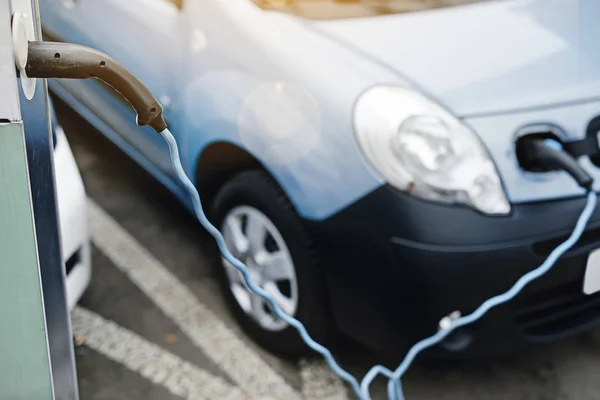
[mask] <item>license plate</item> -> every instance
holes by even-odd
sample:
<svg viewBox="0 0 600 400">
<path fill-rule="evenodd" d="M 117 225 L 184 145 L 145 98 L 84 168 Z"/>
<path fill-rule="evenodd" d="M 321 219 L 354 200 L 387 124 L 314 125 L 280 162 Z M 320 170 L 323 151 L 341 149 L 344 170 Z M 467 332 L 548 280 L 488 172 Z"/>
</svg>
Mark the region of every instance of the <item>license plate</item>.
<svg viewBox="0 0 600 400">
<path fill-rule="evenodd" d="M 583 288 L 583 292 L 587 295 L 595 293 L 600 291 L 600 249 L 598 249 L 592 252 L 591 252 L 588 258 L 585 274 Z"/>
</svg>

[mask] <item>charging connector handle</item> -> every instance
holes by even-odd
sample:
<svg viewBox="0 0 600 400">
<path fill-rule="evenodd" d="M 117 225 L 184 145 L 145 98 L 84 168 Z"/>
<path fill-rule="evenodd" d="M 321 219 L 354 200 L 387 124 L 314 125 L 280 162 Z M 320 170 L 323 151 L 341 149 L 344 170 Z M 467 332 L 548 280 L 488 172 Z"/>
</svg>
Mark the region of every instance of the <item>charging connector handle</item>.
<svg viewBox="0 0 600 400">
<path fill-rule="evenodd" d="M 526 153 L 528 158 L 551 170 L 563 170 L 573 177 L 574 180 L 582 187 L 589 191 L 592 189 L 593 179 L 578 162 L 576 158 L 563 149 L 560 143 L 551 139 L 536 138 L 527 141 L 525 145 L 526 147 Z"/>
<path fill-rule="evenodd" d="M 56 78 L 79 79 L 98 78 L 114 88 L 128 101 L 137 113 L 137 125 L 142 126 L 150 126 L 159 133 L 166 129 L 167 125 L 162 115 L 163 111 L 162 106 L 146 86 L 139 81 L 134 75 L 108 55 L 93 49 L 83 46 L 68 43 L 52 42 L 30 42 L 26 69 L 27 77 L 44 78 Z"/>
</svg>

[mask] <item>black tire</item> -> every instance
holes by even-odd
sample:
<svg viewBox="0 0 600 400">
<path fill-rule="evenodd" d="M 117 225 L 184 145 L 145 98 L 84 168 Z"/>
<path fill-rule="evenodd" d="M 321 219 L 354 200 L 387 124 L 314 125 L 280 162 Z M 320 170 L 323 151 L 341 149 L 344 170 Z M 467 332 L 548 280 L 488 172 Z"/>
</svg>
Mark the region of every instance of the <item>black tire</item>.
<svg viewBox="0 0 600 400">
<path fill-rule="evenodd" d="M 329 302 L 325 280 L 319 269 L 309 236 L 293 207 L 279 186 L 264 170 L 250 170 L 238 174 L 225 183 L 215 198 L 211 212 L 211 220 L 219 229 L 230 209 L 243 205 L 256 208 L 269 218 L 280 232 L 292 256 L 298 282 L 298 304 L 295 317 L 303 323 L 312 337 L 320 343 L 329 346 L 334 344 L 337 333 L 329 307 Z M 282 356 L 294 358 L 310 353 L 310 349 L 304 343 L 295 329 L 290 327 L 275 332 L 264 329 L 241 308 L 230 290 L 229 283 L 224 267 L 219 263 L 218 276 L 229 307 L 240 325 L 258 344 L 267 350 Z"/>
</svg>

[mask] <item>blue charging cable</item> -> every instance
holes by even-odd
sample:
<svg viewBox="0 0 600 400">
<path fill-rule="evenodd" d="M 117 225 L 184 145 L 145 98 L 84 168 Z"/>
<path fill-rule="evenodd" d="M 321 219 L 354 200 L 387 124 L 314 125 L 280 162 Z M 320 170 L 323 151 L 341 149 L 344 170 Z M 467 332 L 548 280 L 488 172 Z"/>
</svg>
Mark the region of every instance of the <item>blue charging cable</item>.
<svg viewBox="0 0 600 400">
<path fill-rule="evenodd" d="M 250 291 L 267 301 L 276 315 L 282 320 L 297 330 L 306 344 L 311 348 L 322 355 L 333 372 L 349 384 L 356 395 L 360 400 L 371 400 L 369 389 L 372 382 L 379 374 L 388 377 L 388 400 L 404 400 L 403 390 L 401 380 L 404 375 L 418 354 L 427 349 L 439 343 L 457 328 L 470 324 L 480 319 L 492 308 L 513 299 L 529 283 L 547 273 L 561 256 L 571 248 L 580 238 L 597 204 L 597 195 L 590 190 L 587 194 L 587 204 L 578 219 L 575 227 L 569 238 L 553 250 L 544 262 L 537 268 L 522 276 L 507 292 L 488 299 L 472 313 L 466 316 L 456 319 L 433 335 L 415 344 L 408 352 L 401 364 L 393 371 L 381 365 L 374 366 L 365 376 L 360 385 L 355 377 L 340 367 L 329 350 L 311 338 L 303 324 L 296 319 L 286 314 L 267 292 L 252 282 L 246 266 L 231 254 L 220 231 L 208 220 L 204 212 L 198 192 L 193 184 L 185 173 L 181 164 L 177 143 L 170 131 L 166 129 L 160 133 L 169 146 L 172 164 L 178 177 L 181 181 L 192 198 L 195 213 L 199 221 L 215 239 L 224 258 L 232 265 L 241 272 Z"/>
</svg>

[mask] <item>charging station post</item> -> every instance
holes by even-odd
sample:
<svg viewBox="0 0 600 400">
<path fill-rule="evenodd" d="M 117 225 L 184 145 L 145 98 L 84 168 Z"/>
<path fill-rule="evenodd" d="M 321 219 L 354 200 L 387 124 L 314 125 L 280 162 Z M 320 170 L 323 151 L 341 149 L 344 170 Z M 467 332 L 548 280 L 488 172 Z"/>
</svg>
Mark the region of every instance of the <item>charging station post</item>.
<svg viewBox="0 0 600 400">
<path fill-rule="evenodd" d="M 12 29 L 16 14 L 27 24 L 25 28 L 35 41 L 41 39 L 37 0 L 0 0 L 0 86 L 3 90 L 0 99 L 0 314 L 2 320 L 2 340 L 0 344 L 0 386 L 3 398 L 21 400 L 78 400 L 78 395 L 71 330 L 65 290 L 65 276 L 62 260 L 58 223 L 53 161 L 46 82 L 40 79 L 34 80 L 16 74 Z"/>
</svg>

